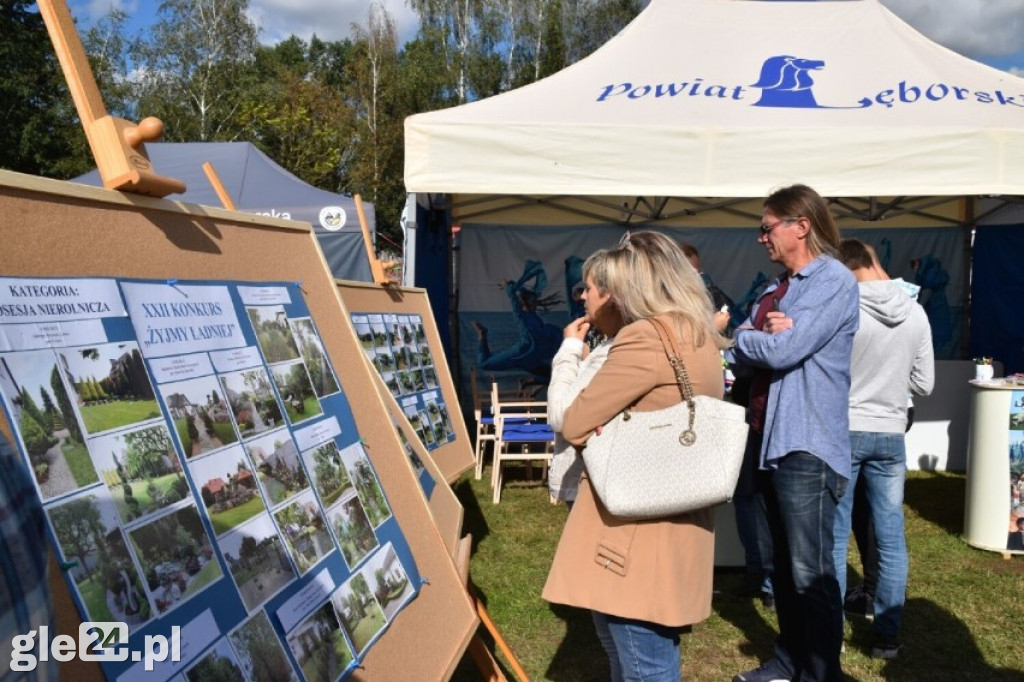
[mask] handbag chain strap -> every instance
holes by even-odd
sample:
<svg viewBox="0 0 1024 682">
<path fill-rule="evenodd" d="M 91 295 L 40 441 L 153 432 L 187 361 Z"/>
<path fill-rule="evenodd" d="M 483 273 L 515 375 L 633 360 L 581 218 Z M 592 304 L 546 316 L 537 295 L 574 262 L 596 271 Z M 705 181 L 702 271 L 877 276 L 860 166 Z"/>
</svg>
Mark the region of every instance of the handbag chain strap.
<svg viewBox="0 0 1024 682">
<path fill-rule="evenodd" d="M 695 420 L 696 405 L 694 399 L 694 392 L 684 363 L 681 358 L 676 346 L 674 336 L 662 320 L 655 318 L 648 318 L 656 330 L 676 377 L 677 384 L 683 399 L 688 404 L 689 422 L 688 427 L 680 434 L 679 439 L 680 443 L 685 446 L 691 446 L 696 442 L 697 436 L 693 429 Z"/>
</svg>

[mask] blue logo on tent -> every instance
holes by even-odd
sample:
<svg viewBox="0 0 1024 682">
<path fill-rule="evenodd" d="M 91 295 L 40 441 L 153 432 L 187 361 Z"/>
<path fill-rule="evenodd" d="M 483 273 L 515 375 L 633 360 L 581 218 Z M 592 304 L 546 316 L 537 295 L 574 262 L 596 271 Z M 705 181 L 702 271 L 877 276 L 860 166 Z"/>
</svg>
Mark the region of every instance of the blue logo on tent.
<svg viewBox="0 0 1024 682">
<path fill-rule="evenodd" d="M 753 106 L 788 108 L 861 108 L 870 105 L 870 101 L 861 101 L 859 107 L 831 107 L 818 104 L 812 90 L 814 83 L 811 71 L 821 70 L 826 65 L 823 60 L 809 59 L 787 55 L 769 57 L 763 64 L 759 80 L 750 87 L 761 88 L 761 97 Z"/>
</svg>

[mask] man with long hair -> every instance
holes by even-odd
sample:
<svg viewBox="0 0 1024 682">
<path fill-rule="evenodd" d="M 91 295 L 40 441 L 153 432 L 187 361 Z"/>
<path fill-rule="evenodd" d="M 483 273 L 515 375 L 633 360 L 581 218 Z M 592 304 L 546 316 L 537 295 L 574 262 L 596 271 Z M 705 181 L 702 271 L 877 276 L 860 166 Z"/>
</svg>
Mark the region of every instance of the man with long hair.
<svg viewBox="0 0 1024 682">
<path fill-rule="evenodd" d="M 765 248 L 770 260 L 786 269 L 757 299 L 750 318 L 735 331 L 735 359 L 740 366 L 753 369 L 749 413 L 750 431 L 761 435 L 760 462 L 763 491 L 773 549 L 773 587 L 780 632 L 776 641 L 775 656 L 756 669 L 736 675 L 733 682 L 841 681 L 840 653 L 843 634 L 842 605 L 833 557 L 833 527 L 837 506 L 844 493 L 850 474 L 851 453 L 848 423 L 851 351 L 858 324 L 858 292 L 855 277 L 835 256 L 840 234 L 825 200 L 805 184 L 778 189 L 765 200 L 758 240 Z"/>
</svg>

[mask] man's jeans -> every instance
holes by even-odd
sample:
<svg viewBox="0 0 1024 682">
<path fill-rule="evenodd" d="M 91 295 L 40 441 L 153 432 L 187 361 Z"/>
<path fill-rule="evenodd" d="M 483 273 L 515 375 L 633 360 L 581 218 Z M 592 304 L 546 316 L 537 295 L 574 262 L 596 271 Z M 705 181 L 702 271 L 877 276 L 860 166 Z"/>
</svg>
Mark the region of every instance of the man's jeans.
<svg viewBox="0 0 1024 682">
<path fill-rule="evenodd" d="M 878 638 L 895 641 L 898 637 L 905 598 L 908 564 L 905 537 L 903 508 L 906 461 L 904 433 L 855 432 L 851 433 L 852 459 L 850 486 L 856 485 L 859 477 L 863 476 L 871 516 L 874 526 L 879 559 L 878 582 L 875 591 L 873 631 Z M 848 540 L 850 531 L 854 495 L 849 495 L 841 501 L 836 515 L 834 560 L 840 587 L 845 591 Z"/>
<path fill-rule="evenodd" d="M 792 452 L 779 461 L 776 469 L 768 472 L 765 499 L 774 552 L 774 594 L 780 632 L 775 649 L 776 658 L 790 679 L 798 679 L 802 682 L 837 682 L 843 679 L 839 657 L 843 636 L 842 601 L 833 561 L 833 530 L 837 506 L 847 487 L 847 479 L 839 475 L 820 459 L 806 452 Z"/>
<path fill-rule="evenodd" d="M 615 681 L 634 682 L 679 682 L 681 678 L 679 641 L 682 628 L 668 627 L 653 623 L 608 615 L 593 611 L 592 615 L 602 644 L 609 656 L 612 670 L 611 679 Z M 618 660 L 611 657 L 614 652 Z"/>
</svg>

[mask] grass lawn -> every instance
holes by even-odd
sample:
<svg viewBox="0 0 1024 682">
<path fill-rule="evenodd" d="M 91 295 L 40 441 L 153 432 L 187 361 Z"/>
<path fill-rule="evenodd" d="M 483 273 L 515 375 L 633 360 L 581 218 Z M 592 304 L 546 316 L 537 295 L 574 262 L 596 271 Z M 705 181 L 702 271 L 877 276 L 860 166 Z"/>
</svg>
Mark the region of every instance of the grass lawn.
<svg viewBox="0 0 1024 682">
<path fill-rule="evenodd" d="M 154 510 L 156 506 L 147 489 L 150 480 L 131 482 L 133 497 L 138 501 L 140 513 L 145 514 Z M 111 496 L 122 518 L 127 520 L 129 508 L 125 501 L 124 490 L 119 484 L 111 488 Z M 151 479 L 162 492 L 166 494 L 172 489 L 178 478 L 178 474 L 172 473 L 155 479 Z"/>
<path fill-rule="evenodd" d="M 157 403 L 153 400 L 114 400 L 103 404 L 87 404 L 80 409 L 87 431 L 92 434 L 162 416 Z"/>
<path fill-rule="evenodd" d="M 253 498 L 246 502 L 231 509 L 222 512 L 210 513 L 211 521 L 216 535 L 220 535 L 260 512 L 264 510 L 265 506 L 261 497 L 257 494 Z"/>
<path fill-rule="evenodd" d="M 383 614 L 375 604 L 371 604 L 368 608 L 368 613 L 355 627 L 351 632 L 353 643 L 358 651 L 362 651 L 371 638 L 383 627 L 385 621 Z"/>
<path fill-rule="evenodd" d="M 82 581 L 77 584 L 89 616 L 90 621 L 114 621 L 106 602 L 106 589 L 101 583 L 98 572 L 91 577 Z"/>
<path fill-rule="evenodd" d="M 98 481 L 98 476 L 86 447 L 82 444 L 72 439 L 67 439 L 62 445 L 61 449 L 66 462 L 77 485 L 81 487 Z"/>
<path fill-rule="evenodd" d="M 228 422 L 214 422 L 214 434 L 224 446 L 238 441 L 238 437 L 232 425 Z"/>
<path fill-rule="evenodd" d="M 267 496 L 271 501 L 273 505 L 281 502 L 288 498 L 291 494 L 285 486 L 274 477 L 259 474 L 259 478 L 263 484 Z"/>
<path fill-rule="evenodd" d="M 902 626 L 903 650 L 894 662 L 870 659 L 870 624 L 862 619 L 848 622 L 843 667 L 848 678 L 863 682 L 899 681 L 960 682 L 965 680 L 1015 682 L 1024 681 L 1024 660 L 1020 657 L 1021 595 L 1024 591 L 1024 561 L 1021 556 L 1005 562 L 999 554 L 970 548 L 960 537 L 963 529 L 965 478 L 962 474 L 908 472 L 905 509 L 909 561 L 908 596 Z M 491 503 L 488 474 L 480 481 L 464 478 L 454 487 L 465 508 L 464 533 L 472 533 L 474 545 L 470 572 L 476 591 L 531 679 L 567 682 L 608 679 L 608 667 L 587 611 L 549 604 L 539 597 L 567 514 L 565 505 L 549 505 L 546 486 L 517 484 L 514 472 L 498 506 Z M 684 679 L 695 682 L 728 680 L 737 673 L 754 667 L 770 656 L 776 631 L 775 616 L 758 602 L 736 596 L 743 575 L 739 569 L 716 569 L 712 615 L 681 640 Z M 478 681 L 481 676 L 467 656 L 461 661 L 452 679 L 456 682 Z M 859 578 L 859 559 L 851 542 L 851 582 Z"/>
<path fill-rule="evenodd" d="M 196 593 L 209 584 L 220 578 L 222 574 L 220 567 L 215 558 L 207 562 L 199 572 L 195 575 L 190 577 L 190 581 L 183 597 L 187 597 Z"/>
<path fill-rule="evenodd" d="M 287 414 L 290 423 L 294 423 L 320 415 L 322 412 L 319 402 L 315 396 L 305 397 L 303 402 L 304 412 L 300 413 L 294 409 L 292 405 L 284 400 Z"/>
<path fill-rule="evenodd" d="M 188 433 L 187 424 L 189 419 L 184 417 L 173 420 L 176 432 L 182 445 L 183 450 L 187 458 L 192 457 L 192 441 Z"/>
<path fill-rule="evenodd" d="M 191 458 L 193 446 L 191 438 L 188 433 L 188 418 L 182 418 L 174 420 L 175 429 L 187 458 Z M 214 436 L 219 439 L 222 445 L 227 445 L 235 442 L 239 439 L 230 423 L 214 422 Z"/>
</svg>

